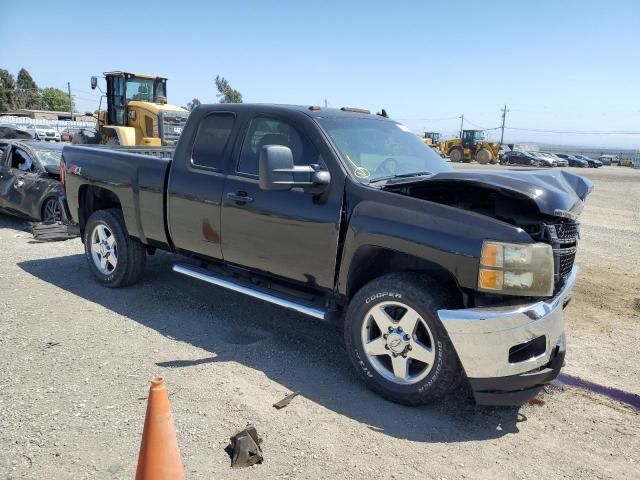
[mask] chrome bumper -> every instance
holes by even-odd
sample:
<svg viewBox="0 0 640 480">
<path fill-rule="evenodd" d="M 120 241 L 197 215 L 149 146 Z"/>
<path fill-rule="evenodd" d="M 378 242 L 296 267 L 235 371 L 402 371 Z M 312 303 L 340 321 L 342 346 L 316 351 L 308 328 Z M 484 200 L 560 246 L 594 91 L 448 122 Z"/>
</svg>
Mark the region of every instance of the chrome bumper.
<svg viewBox="0 0 640 480">
<path fill-rule="evenodd" d="M 504 377 L 522 374 L 549 364 L 558 347 L 564 352 L 565 346 L 563 309 L 571 297 L 571 291 L 578 274 L 578 268 L 574 266 L 561 291 L 551 299 L 530 304 L 515 306 L 465 309 L 457 310 L 438 310 L 438 315 L 449 335 L 468 378 L 487 378 Z M 515 363 L 509 363 L 509 349 L 544 335 L 546 339 L 546 348 L 544 352 L 532 358 Z"/>
</svg>

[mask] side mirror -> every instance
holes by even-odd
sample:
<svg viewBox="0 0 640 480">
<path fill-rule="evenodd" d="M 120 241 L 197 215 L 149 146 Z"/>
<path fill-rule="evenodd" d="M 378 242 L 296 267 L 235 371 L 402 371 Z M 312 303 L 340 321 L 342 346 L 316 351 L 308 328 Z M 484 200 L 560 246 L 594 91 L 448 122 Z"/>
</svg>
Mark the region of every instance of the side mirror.
<svg viewBox="0 0 640 480">
<path fill-rule="evenodd" d="M 59 179 L 60 177 L 60 168 L 59 164 L 55 164 L 53 165 L 45 165 L 41 167 L 40 174 L 41 176 L 45 176 L 57 178 Z"/>
<path fill-rule="evenodd" d="M 294 165 L 292 152 L 289 147 L 278 145 L 266 145 L 261 148 L 259 159 L 259 185 L 262 190 L 289 190 L 294 187 L 308 187 L 325 186 L 330 183 L 330 172 L 321 169 L 320 165 L 315 164 L 306 166 L 298 166 Z M 295 174 L 308 174 L 308 179 L 299 181 L 295 178 Z"/>
<path fill-rule="evenodd" d="M 94 90 L 97 88 L 97 78 L 96 76 L 92 76 L 91 79 L 91 89 Z"/>
</svg>

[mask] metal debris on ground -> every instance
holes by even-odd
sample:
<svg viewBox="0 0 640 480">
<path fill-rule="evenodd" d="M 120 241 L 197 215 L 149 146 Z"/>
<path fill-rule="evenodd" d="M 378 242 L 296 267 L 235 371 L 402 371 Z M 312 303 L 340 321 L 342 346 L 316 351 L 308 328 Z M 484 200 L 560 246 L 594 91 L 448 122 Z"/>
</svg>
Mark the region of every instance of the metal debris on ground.
<svg viewBox="0 0 640 480">
<path fill-rule="evenodd" d="M 32 224 L 32 232 L 34 240 L 43 242 L 62 241 L 78 237 L 80 234 L 79 226 L 68 224 L 58 221 L 56 222 L 40 222 Z"/>
<path fill-rule="evenodd" d="M 281 409 L 289 405 L 293 398 L 294 398 L 299 395 L 299 394 L 298 390 L 286 396 L 281 400 L 273 404 L 273 406 L 277 409 Z"/>
<path fill-rule="evenodd" d="M 263 457 L 261 445 L 262 441 L 258 434 L 254 425 L 249 425 L 242 430 L 234 435 L 230 439 L 231 445 L 226 448 L 231 458 L 231 467 L 236 468 L 249 467 L 263 462 Z"/>
</svg>

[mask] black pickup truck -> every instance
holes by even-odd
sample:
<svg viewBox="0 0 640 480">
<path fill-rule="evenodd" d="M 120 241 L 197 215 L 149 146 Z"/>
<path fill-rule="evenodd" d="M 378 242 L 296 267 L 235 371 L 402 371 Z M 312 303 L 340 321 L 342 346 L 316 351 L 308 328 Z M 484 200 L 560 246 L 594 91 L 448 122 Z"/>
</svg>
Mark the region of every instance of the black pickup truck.
<svg viewBox="0 0 640 480">
<path fill-rule="evenodd" d="M 78 146 L 64 147 L 61 169 L 69 215 L 79 224 L 89 266 L 98 280 L 107 287 L 123 287 L 142 279 L 146 255 L 160 248 L 198 260 L 173 266 L 176 272 L 321 319 L 338 322 L 343 327 L 347 352 L 364 382 L 387 399 L 406 404 L 419 404 L 439 398 L 461 381 L 468 381 L 478 404 L 522 404 L 558 375 L 566 356 L 563 311 L 578 273 L 574 263 L 580 227 L 576 219 L 592 184 L 565 171 L 452 170 L 450 166 L 402 124 L 359 109 L 239 104 L 198 106 L 190 116 L 172 158 L 161 158 L 124 151 Z"/>
</svg>

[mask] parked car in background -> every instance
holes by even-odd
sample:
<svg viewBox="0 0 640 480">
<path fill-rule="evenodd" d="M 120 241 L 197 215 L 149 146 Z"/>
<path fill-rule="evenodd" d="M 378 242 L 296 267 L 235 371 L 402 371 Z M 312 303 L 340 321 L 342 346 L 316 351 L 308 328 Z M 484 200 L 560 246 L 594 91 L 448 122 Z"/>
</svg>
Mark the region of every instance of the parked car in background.
<svg viewBox="0 0 640 480">
<path fill-rule="evenodd" d="M 571 167 L 588 168 L 589 165 L 587 161 L 578 158 L 573 155 L 563 154 L 557 154 L 557 156 L 561 158 L 566 159 Z"/>
<path fill-rule="evenodd" d="M 60 133 L 60 137 L 61 141 L 66 142 L 71 142 L 75 133 L 79 130 L 81 129 L 77 128 L 66 128 Z"/>
<path fill-rule="evenodd" d="M 587 161 L 590 168 L 597 168 L 603 165 L 603 164 L 600 160 L 594 159 L 584 155 L 576 154 L 574 156 L 579 159 Z"/>
<path fill-rule="evenodd" d="M 498 154 L 498 158 L 500 163 L 502 164 L 504 160 L 506 154 L 513 150 L 507 148 L 503 145 L 504 146 L 501 146 L 499 151 Z"/>
<path fill-rule="evenodd" d="M 64 192 L 60 182 L 60 172 L 59 168 L 62 151 L 62 145 L 48 144 L 32 140 L 0 140 L 0 210 L 36 221 L 54 221 L 67 219 L 63 211 L 64 197 Z"/>
<path fill-rule="evenodd" d="M 527 153 L 532 156 L 536 158 L 537 166 L 542 167 L 554 167 L 558 166 L 557 162 L 554 158 L 547 155 L 541 152 L 536 152 L 532 151 Z"/>
<path fill-rule="evenodd" d="M 562 158 L 555 154 L 551 152 L 547 152 L 545 151 L 543 152 L 539 152 L 549 157 L 554 159 L 556 162 L 556 166 L 561 167 L 568 167 L 569 163 L 567 159 Z"/>
<path fill-rule="evenodd" d="M 608 154 L 604 154 L 599 157 L 598 160 L 602 162 L 603 165 L 607 165 L 607 166 L 611 165 L 615 163 L 619 163 L 619 157 L 616 155 Z"/>
<path fill-rule="evenodd" d="M 54 127 L 50 125 L 33 125 L 29 127 L 28 126 L 27 131 L 31 132 L 36 140 L 52 141 L 61 142 L 60 135 Z"/>
<path fill-rule="evenodd" d="M 18 125 L 14 124 L 6 123 L 2 123 L 0 126 L 0 139 L 32 139 L 34 138 L 33 134 L 29 132 L 24 128 Z"/>
<path fill-rule="evenodd" d="M 533 166 L 537 166 L 540 160 L 531 154 L 531 152 L 519 151 L 511 151 L 505 153 L 503 157 L 503 164 L 513 164 Z"/>
</svg>

